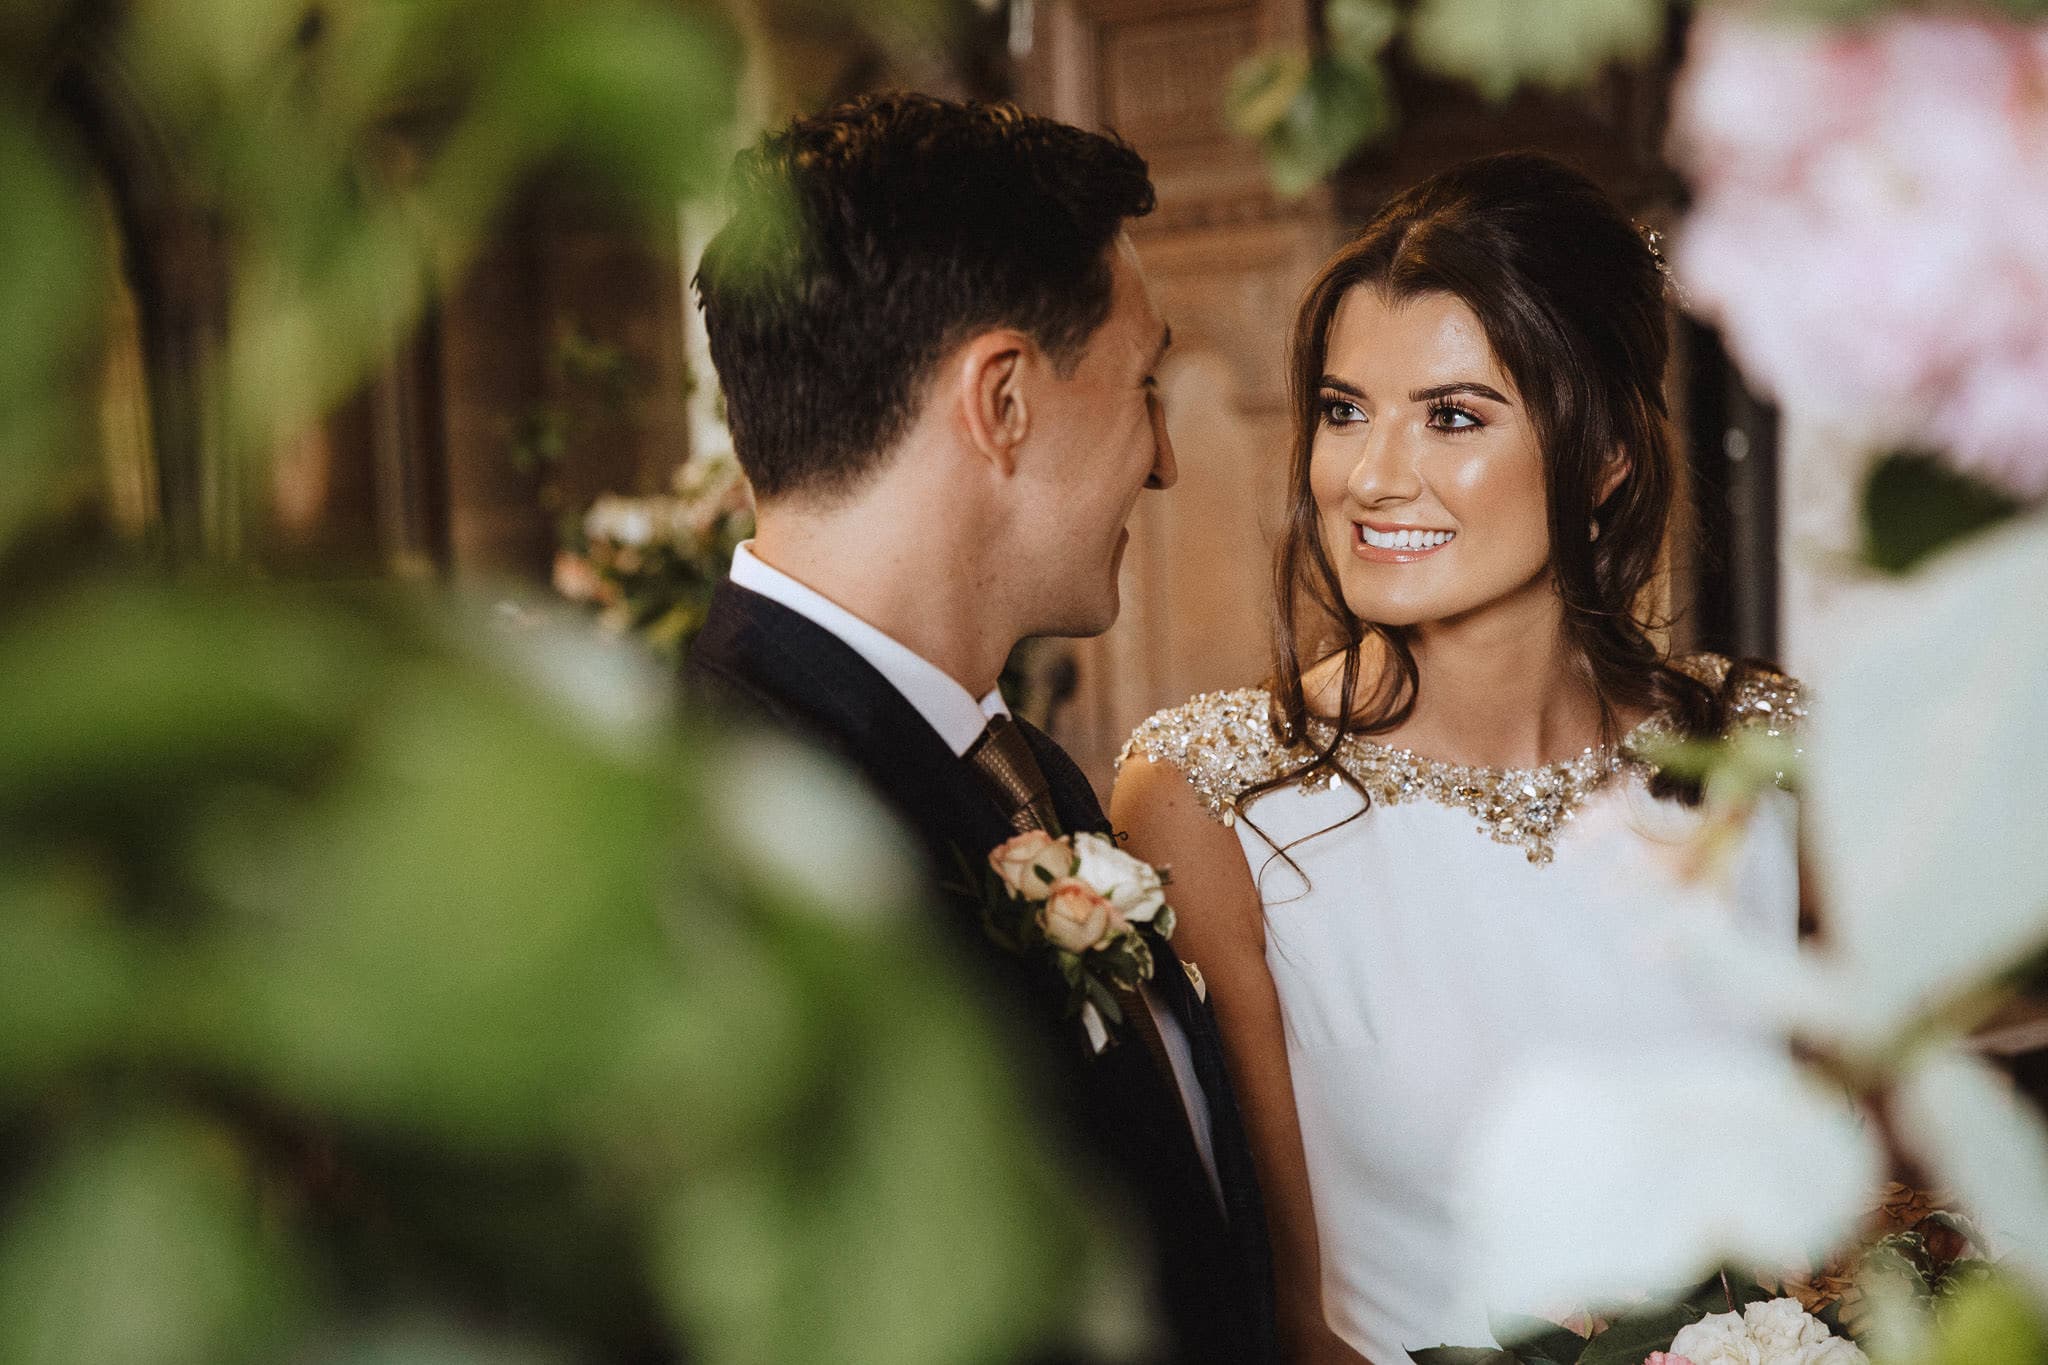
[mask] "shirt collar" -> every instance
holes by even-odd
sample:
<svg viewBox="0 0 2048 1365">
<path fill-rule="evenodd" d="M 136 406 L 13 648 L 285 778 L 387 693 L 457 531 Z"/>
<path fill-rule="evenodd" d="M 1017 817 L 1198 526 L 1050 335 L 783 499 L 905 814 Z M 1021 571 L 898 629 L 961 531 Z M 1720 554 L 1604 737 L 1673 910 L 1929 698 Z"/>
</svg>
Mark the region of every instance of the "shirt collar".
<svg viewBox="0 0 2048 1365">
<path fill-rule="evenodd" d="M 922 716 L 958 756 L 964 756 L 994 716 L 1010 714 L 997 688 L 977 701 L 967 689 L 939 667 L 817 591 L 758 558 L 747 541 L 736 547 L 730 574 L 732 583 L 768 598 L 801 615 L 845 643 L 881 674 Z"/>
</svg>

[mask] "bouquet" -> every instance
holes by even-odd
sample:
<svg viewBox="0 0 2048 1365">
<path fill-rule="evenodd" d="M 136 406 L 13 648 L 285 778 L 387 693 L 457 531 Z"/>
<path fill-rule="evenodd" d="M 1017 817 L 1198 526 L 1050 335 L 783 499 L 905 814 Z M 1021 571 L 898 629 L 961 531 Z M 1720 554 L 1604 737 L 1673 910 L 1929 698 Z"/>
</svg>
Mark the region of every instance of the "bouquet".
<svg viewBox="0 0 2048 1365">
<path fill-rule="evenodd" d="M 1791 1298 L 1769 1298 L 1760 1294 L 1732 1311 L 1708 1314 L 1696 1298 L 1678 1306 L 1632 1310 L 1609 1321 L 1592 1320 L 1595 1330 L 1589 1338 L 1563 1326 L 1527 1319 L 1495 1324 L 1496 1335 L 1512 1344 L 1504 1348 L 1439 1347 L 1410 1353 L 1417 1365 L 1868 1365 L 1864 1353 Z M 1715 1281 L 1711 1293 L 1736 1301 L 1723 1282 Z"/>
<path fill-rule="evenodd" d="M 1669 1352 L 1659 1351 L 1647 1357 L 1644 1365 L 1867 1365 L 1867 1358 L 1858 1347 L 1833 1333 L 1792 1298 L 1781 1298 L 1748 1305 L 1742 1312 L 1710 1315 L 1681 1329 L 1674 1337 Z"/>
<path fill-rule="evenodd" d="M 753 533 L 754 516 L 750 489 L 736 462 L 728 453 L 693 458 L 677 469 L 670 494 L 642 497 L 600 496 L 569 531 L 555 561 L 553 584 L 563 597 L 598 607 L 600 624 L 615 633 L 636 633 L 666 655 L 680 654 L 701 625 L 713 588 L 728 573 L 734 548 Z"/>
<path fill-rule="evenodd" d="M 1714 1277 L 1677 1303 L 1643 1305 L 1604 1320 L 1589 1313 L 1571 1315 L 1567 1327 L 1532 1318 L 1504 1319 L 1494 1325 L 1504 1348 L 1439 1347 L 1410 1353 L 1418 1365 L 1868 1365 L 1866 1356 L 1853 1340 L 1865 1327 L 1864 1284 L 1875 1270 L 1906 1284 L 1917 1299 L 1940 1300 L 1991 1271 L 1978 1234 L 1967 1221 L 1942 1206 L 1945 1198 L 1898 1182 L 1886 1184 L 1854 1244 L 1819 1265 L 1770 1278 L 1737 1279 L 1732 1273 Z"/>
<path fill-rule="evenodd" d="M 1094 832 L 1057 837 L 1039 829 L 1020 833 L 992 850 L 980 875 L 963 859 L 971 893 L 978 896 L 987 933 L 1010 953 L 1047 959 L 1068 986 L 1070 1013 L 1079 1015 L 1093 1052 L 1109 1046 L 1111 1026 L 1125 1022 L 1116 993 L 1135 989 L 1154 974 L 1154 957 L 1145 929 L 1164 941 L 1173 935 L 1174 915 L 1164 896 L 1169 874 L 1119 850 L 1111 838 Z"/>
</svg>

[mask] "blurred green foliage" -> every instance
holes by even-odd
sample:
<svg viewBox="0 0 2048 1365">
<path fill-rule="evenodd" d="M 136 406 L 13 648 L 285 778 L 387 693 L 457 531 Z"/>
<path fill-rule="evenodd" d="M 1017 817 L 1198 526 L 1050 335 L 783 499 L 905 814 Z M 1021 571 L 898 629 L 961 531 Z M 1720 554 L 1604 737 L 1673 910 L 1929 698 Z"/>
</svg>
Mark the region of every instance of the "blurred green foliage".
<svg viewBox="0 0 2048 1365">
<path fill-rule="evenodd" d="M 2018 514 L 2024 505 L 2009 494 L 1960 472 L 1928 452 L 1891 452 L 1874 463 L 1865 479 L 1861 508 L 1864 534 L 1863 559 L 1873 567 L 1890 574 L 1908 573 L 1931 557 Z"/>
<path fill-rule="evenodd" d="M 1306 192 L 1366 145 L 1393 134 L 1399 113 L 1391 97 L 1386 57 L 1397 47 L 1422 71 L 1468 83 L 1491 101 L 1503 101 L 1527 85 L 1554 90 L 1580 89 L 1614 66 L 1645 63 L 1665 50 L 1674 18 L 1693 6 L 1658 0 L 1420 0 L 1402 6 L 1388 0 L 1325 0 L 1319 31 L 1310 44 L 1268 47 L 1240 64 L 1224 97 L 1228 121 L 1240 134 L 1260 142 L 1275 190 L 1290 198 Z M 1896 10 L 1927 7 L 1915 0 L 1766 0 L 1758 7 L 1790 22 L 1856 22 Z M 2048 0 L 1976 0 L 1964 7 L 2024 19 L 2048 15 Z"/>
<path fill-rule="evenodd" d="M 1342 165 L 1361 146 L 1390 134 L 1398 123 L 1386 62 L 1397 42 L 1422 70 L 1471 83 L 1490 99 L 1502 100 L 1527 83 L 1561 90 L 1584 84 L 1613 63 L 1639 61 L 1660 50 L 1668 20 L 1665 0 L 1562 0 L 1535 6 L 1511 0 L 1424 0 L 1412 6 L 1397 6 L 1389 0 L 1327 0 L 1316 41 L 1308 48 L 1282 46 L 1262 51 L 1239 66 L 1225 99 L 1232 127 L 1261 143 L 1275 189 L 1290 197 L 1303 193 Z"/>
<path fill-rule="evenodd" d="M 1936 1316 L 1933 1338 L 1919 1358 L 1922 1365 L 1976 1365 L 1980 1362 L 2001 1362 L 2007 1365 L 2048 1365 L 2048 1319 L 2043 1318 L 2040 1303 L 2008 1279 L 1987 1276 L 1963 1288 L 1943 1304 Z"/>
<path fill-rule="evenodd" d="M 81 61 L 118 86 L 224 244 L 230 305 L 218 354 L 152 381 L 220 394 L 221 460 L 245 465 L 356 385 L 532 174 L 564 169 L 653 217 L 712 174 L 731 132 L 741 50 L 716 12 L 653 0 L 180 0 L 111 5 L 49 1 L 0 7 L 0 246 L 15 264 L 0 280 L 0 1106 L 0 1365 L 230 1365 L 234 1362 L 935 1361 L 1001 1359 L 1074 1333 L 1086 1297 L 1119 1284 L 1120 1253 L 1025 1111 L 1004 1050 L 924 928 L 908 854 L 856 790 L 816 760 L 671 715 L 667 680 L 576 626 L 419 587 L 288 583 L 231 564 L 161 564 L 99 529 L 100 320 L 114 255 L 97 204 L 97 177 L 52 90 Z"/>
<path fill-rule="evenodd" d="M 1275 188 L 1289 197 L 1300 195 L 1332 173 L 1357 146 L 1391 129 L 1397 117 L 1381 55 L 1398 30 L 1399 20 L 1389 0 L 1330 0 L 1323 13 L 1326 41 L 1316 52 L 1288 47 L 1270 48 L 1246 60 L 1234 73 L 1225 95 L 1227 118 L 1237 133 L 1260 141 Z"/>
</svg>

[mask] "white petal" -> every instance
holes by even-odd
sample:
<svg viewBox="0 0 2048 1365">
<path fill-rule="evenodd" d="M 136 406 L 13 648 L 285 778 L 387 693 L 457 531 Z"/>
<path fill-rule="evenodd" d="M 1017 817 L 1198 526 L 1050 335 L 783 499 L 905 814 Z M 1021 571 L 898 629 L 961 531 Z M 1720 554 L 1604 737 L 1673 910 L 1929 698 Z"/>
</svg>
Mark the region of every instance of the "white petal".
<svg viewBox="0 0 2048 1365">
<path fill-rule="evenodd" d="M 1808 812 L 1828 908 L 1828 941 L 1854 979 L 1861 1018 L 1842 1021 L 1851 1040 L 1875 1047 L 1921 1012 L 2048 943 L 2048 838 L 2041 837 L 2042 813 L 2048 806 L 2048 629 L 2048 520 L 2038 516 L 1940 560 L 1890 599 L 1890 611 L 1819 681 L 1810 748 Z"/>
<path fill-rule="evenodd" d="M 1108 1034 L 1106 1026 L 1095 1004 L 1091 1001 L 1083 1004 L 1081 1012 L 1081 1018 L 1091 1051 L 1098 1054 L 1104 1050 L 1108 1043 Z"/>
<path fill-rule="evenodd" d="M 882 923 L 898 919 L 919 900 L 910 842 L 893 819 L 842 765 L 812 748 L 778 736 L 751 733 L 715 759 L 709 786 L 720 797 L 713 807 L 728 839 L 768 883 L 802 896 L 812 908 L 848 923 Z"/>
<path fill-rule="evenodd" d="M 1978 1058 L 1957 1050 L 1930 1054 L 1908 1069 L 1894 1093 L 1894 1115 L 1903 1139 L 1929 1167 L 1939 1182 L 1953 1190 L 1995 1246 L 1986 1249 L 2048 1293 L 2048 1132 L 2041 1117 L 2018 1098 L 2006 1078 Z"/>
<path fill-rule="evenodd" d="M 1529 1068 L 1479 1127 L 1461 1192 L 1479 1292 L 1496 1308 L 1520 1311 L 1544 1304 L 1609 1302 L 1689 1285 L 1725 1261 L 1778 1267 L 1839 1242 L 1864 1211 L 1882 1170 L 1876 1146 L 1844 1102 L 1773 1051 L 1729 1049 L 1619 1058 L 1582 1054 Z"/>
</svg>

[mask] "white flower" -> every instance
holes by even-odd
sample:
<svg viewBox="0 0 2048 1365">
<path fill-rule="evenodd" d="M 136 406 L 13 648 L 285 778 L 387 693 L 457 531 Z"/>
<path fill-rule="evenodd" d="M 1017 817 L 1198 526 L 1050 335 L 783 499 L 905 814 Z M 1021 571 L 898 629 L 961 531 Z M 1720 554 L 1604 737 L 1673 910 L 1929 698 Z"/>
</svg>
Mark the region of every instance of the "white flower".
<svg viewBox="0 0 2048 1365">
<path fill-rule="evenodd" d="M 1798 1302 L 1788 1297 L 1750 1304 L 1743 1311 L 1744 1326 L 1763 1351 L 1766 1362 L 1787 1359 L 1800 1348 L 1825 1343 L 1831 1335 L 1826 1327 L 1806 1312 Z"/>
<path fill-rule="evenodd" d="M 595 500 L 585 515 L 584 532 L 589 538 L 607 540 L 619 546 L 645 546 L 655 538 L 655 520 L 641 500 L 605 495 Z"/>
<path fill-rule="evenodd" d="M 1894 15 L 1852 28 L 1774 22 L 1732 5 L 1694 26 L 1674 112 L 1674 151 L 1690 178 L 1696 199 L 1680 237 L 1677 266 L 1692 295 L 1720 325 L 1747 374 L 1790 405 L 1854 437 L 1856 448 L 1932 443 L 1953 463 L 2031 498 L 2048 494 L 2048 439 L 2009 416 L 2048 383 L 2048 331 L 2038 302 L 2048 281 L 2048 239 L 2036 228 L 2048 199 L 2048 140 L 2041 137 L 2048 50 L 2038 26 L 1935 15 Z"/>
<path fill-rule="evenodd" d="M 1670 1354 L 1684 1357 L 1697 1365 L 1868 1365 L 1862 1352 L 1854 1344 L 1832 1336 L 1825 1325 L 1804 1311 L 1795 1299 L 1784 1298 L 1748 1305 L 1740 1315 L 1733 1313 L 1711 1315 L 1680 1330 L 1671 1344 Z"/>
<path fill-rule="evenodd" d="M 1803 1347 L 1787 1358 L 1787 1365 L 1868 1365 L 1868 1358 L 1856 1345 L 1840 1338 L 1831 1338 L 1826 1341 Z"/>
<path fill-rule="evenodd" d="M 1128 921 L 1141 924 L 1151 921 L 1165 904 L 1163 882 L 1158 872 L 1149 864 L 1121 851 L 1111 839 L 1093 832 L 1074 835 L 1073 843 L 1078 860 L 1073 876 L 1098 891 Z"/>
<path fill-rule="evenodd" d="M 1733 1312 L 1708 1316 L 1680 1330 L 1671 1343 L 1668 1353 L 1681 1356 L 1697 1365 L 1765 1365 L 1760 1349 L 1748 1332 L 1740 1315 Z"/>
</svg>

